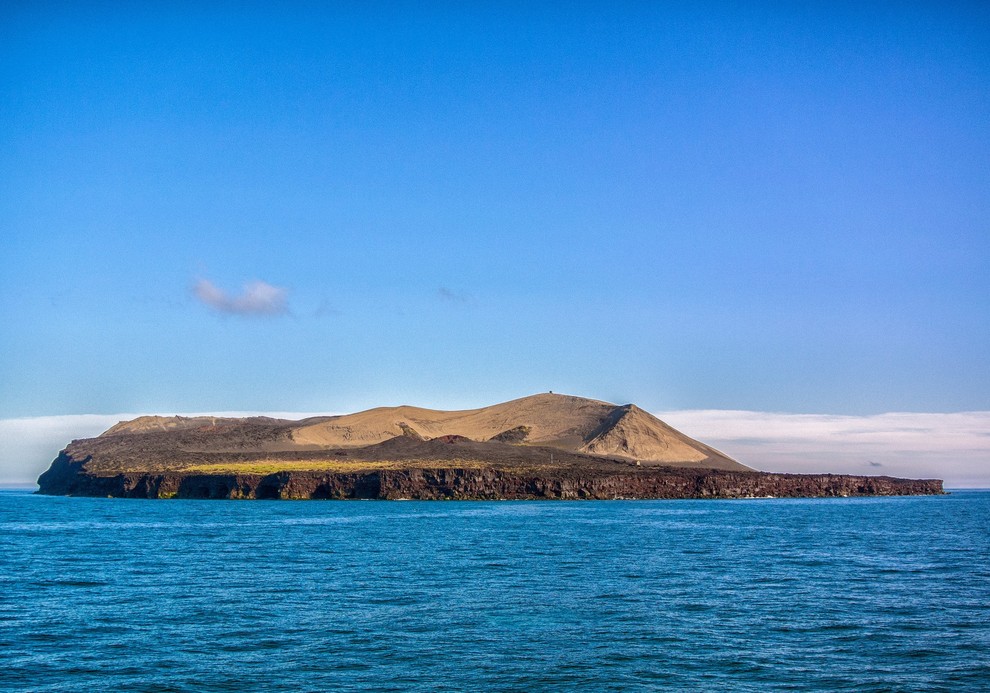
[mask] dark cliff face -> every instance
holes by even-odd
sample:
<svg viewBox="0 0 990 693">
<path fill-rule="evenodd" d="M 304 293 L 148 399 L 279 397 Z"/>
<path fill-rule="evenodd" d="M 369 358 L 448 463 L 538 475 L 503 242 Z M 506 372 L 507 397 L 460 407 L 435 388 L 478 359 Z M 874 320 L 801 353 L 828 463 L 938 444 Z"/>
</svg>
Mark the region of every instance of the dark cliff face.
<svg viewBox="0 0 990 693">
<path fill-rule="evenodd" d="M 422 468 L 345 473 L 315 472 L 280 472 L 266 475 L 248 474 L 193 474 L 177 472 L 147 473 L 124 473 L 108 476 L 86 473 L 85 460 L 76 461 L 64 452 L 39 480 L 39 493 L 53 495 L 103 496 L 141 498 L 242 499 L 615 499 L 729 498 L 774 497 L 831 497 L 897 495 L 934 495 L 943 493 L 941 480 L 916 480 L 863 476 L 775 474 L 770 473 L 668 468 L 647 468 L 608 473 L 523 474 L 492 469 L 442 469 Z"/>
</svg>

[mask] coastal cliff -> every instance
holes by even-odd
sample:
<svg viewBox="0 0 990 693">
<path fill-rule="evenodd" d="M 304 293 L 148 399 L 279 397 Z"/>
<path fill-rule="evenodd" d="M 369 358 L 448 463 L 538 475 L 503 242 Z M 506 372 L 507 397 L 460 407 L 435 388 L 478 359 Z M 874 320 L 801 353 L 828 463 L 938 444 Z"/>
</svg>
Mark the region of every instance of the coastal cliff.
<svg viewBox="0 0 990 693">
<path fill-rule="evenodd" d="M 408 407 L 379 408 L 351 415 L 291 421 L 266 418 L 228 419 L 213 417 L 143 417 L 118 424 L 96 438 L 72 441 L 39 479 L 40 494 L 145 498 L 286 499 L 545 499 L 823 497 L 942 494 L 942 481 L 823 474 L 805 475 L 758 472 L 679 432 L 634 405 L 618 405 L 562 395 L 539 395 L 477 410 L 447 412 Z"/>
<path fill-rule="evenodd" d="M 809 475 L 727 471 L 711 469 L 636 468 L 608 473 L 576 474 L 516 474 L 489 468 L 424 468 L 343 473 L 308 471 L 286 471 L 264 474 L 121 473 L 109 476 L 91 475 L 82 470 L 83 464 L 63 454 L 39 480 L 40 493 L 54 495 L 104 496 L 137 498 L 238 499 L 418 499 L 425 500 L 472 499 L 632 499 L 889 496 L 894 495 L 942 495 L 942 480 L 913 480 L 879 476 Z"/>
</svg>

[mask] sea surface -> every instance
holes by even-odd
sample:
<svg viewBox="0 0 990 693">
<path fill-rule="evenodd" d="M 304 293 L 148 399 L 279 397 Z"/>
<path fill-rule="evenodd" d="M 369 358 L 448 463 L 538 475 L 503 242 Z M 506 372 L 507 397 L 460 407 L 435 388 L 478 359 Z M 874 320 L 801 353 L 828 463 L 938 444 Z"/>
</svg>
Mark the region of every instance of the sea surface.
<svg viewBox="0 0 990 693">
<path fill-rule="evenodd" d="M 945 691 L 990 690 L 990 492 L 960 491 L 941 497 L 792 500 L 536 502 L 228 501 L 142 500 L 47 497 L 0 491 L 0 691 L 639 691 L 656 690 Z"/>
</svg>

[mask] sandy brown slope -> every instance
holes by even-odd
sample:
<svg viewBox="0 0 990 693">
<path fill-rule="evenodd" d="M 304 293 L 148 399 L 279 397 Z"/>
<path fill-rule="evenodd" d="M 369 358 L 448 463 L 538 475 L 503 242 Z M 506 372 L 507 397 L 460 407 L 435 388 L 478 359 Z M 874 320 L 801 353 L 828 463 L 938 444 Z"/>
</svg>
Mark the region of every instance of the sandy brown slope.
<svg viewBox="0 0 990 693">
<path fill-rule="evenodd" d="M 643 466 L 663 466 L 748 470 L 727 456 L 679 432 L 634 405 L 619 406 L 596 400 L 563 395 L 541 394 L 479 409 L 460 411 L 440 411 L 406 406 L 378 408 L 343 416 L 313 418 L 297 421 L 259 417 L 238 418 L 148 416 L 117 424 L 97 438 L 75 441 L 66 449 L 75 460 L 90 459 L 86 467 L 92 471 L 159 470 L 248 463 L 273 468 L 284 463 L 286 469 L 304 465 L 340 466 L 346 459 L 356 461 L 365 457 L 347 452 L 376 447 L 391 440 L 427 441 L 454 436 L 478 444 L 459 448 L 449 461 L 498 466 L 520 455 L 506 455 L 507 449 L 516 448 L 526 459 L 542 460 L 549 455 L 534 449 L 556 450 L 584 457 L 585 465 L 594 466 L 604 458 L 618 458 Z M 386 464 L 375 452 L 369 459 Z M 403 464 L 416 462 L 411 458 L 405 458 Z"/>
<path fill-rule="evenodd" d="M 293 436 L 298 442 L 330 446 L 364 445 L 377 443 L 399 435 L 413 435 L 428 439 L 444 435 L 458 435 L 478 441 L 484 441 L 521 426 L 527 426 L 522 442 L 578 449 L 586 437 L 615 409 L 615 405 L 583 398 L 549 394 L 540 394 L 478 409 L 457 411 L 441 411 L 408 406 L 383 407 L 338 417 L 294 430 Z"/>
<path fill-rule="evenodd" d="M 485 408 L 459 411 L 441 411 L 407 406 L 378 408 L 316 422 L 292 429 L 292 439 L 302 447 L 331 448 L 372 445 L 402 435 L 427 439 L 448 435 L 459 435 L 475 441 L 500 440 L 518 444 L 548 446 L 571 452 L 579 452 L 602 456 L 620 456 L 642 463 L 744 470 L 749 469 L 720 452 L 686 436 L 634 405 L 619 406 L 592 399 L 546 393 L 523 398 Z"/>
</svg>

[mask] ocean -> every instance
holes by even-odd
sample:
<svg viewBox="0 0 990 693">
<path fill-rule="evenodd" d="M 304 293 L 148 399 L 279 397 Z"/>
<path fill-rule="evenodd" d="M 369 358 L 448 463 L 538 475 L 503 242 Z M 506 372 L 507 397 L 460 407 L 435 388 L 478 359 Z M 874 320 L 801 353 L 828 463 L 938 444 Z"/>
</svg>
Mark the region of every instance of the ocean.
<svg viewBox="0 0 990 693">
<path fill-rule="evenodd" d="M 376 501 L 162 501 L 35 496 L 19 490 L 0 493 L 0 691 L 714 691 L 990 691 L 990 491 L 957 491 L 942 497 L 674 501 L 398 502 Z"/>
</svg>

